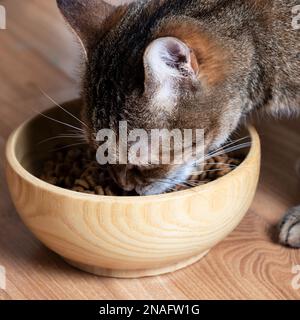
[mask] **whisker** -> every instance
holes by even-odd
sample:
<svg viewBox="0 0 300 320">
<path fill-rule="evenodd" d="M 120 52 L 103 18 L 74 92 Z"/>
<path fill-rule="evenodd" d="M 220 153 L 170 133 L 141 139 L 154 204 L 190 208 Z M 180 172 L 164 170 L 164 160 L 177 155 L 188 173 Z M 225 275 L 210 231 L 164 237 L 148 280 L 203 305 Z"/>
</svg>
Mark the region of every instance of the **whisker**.
<svg viewBox="0 0 300 320">
<path fill-rule="evenodd" d="M 72 138 L 80 140 L 85 141 L 85 139 L 82 135 L 82 137 L 74 135 L 59 135 L 57 136 L 48 138 L 41 141 L 36 145 L 39 145 L 53 140 L 67 138 Z"/>
<path fill-rule="evenodd" d="M 204 173 L 213 172 L 221 171 L 224 169 L 209 169 L 211 170 L 197 171 L 193 172 L 192 175 L 196 175 L 199 174 L 199 175 Z M 245 166 L 245 168 L 250 168 L 253 166 Z M 237 165 L 236 168 L 238 167 Z"/>
<path fill-rule="evenodd" d="M 194 182 L 190 180 L 184 181 L 171 178 L 164 178 L 163 180 L 159 179 L 157 180 L 153 180 L 153 182 L 157 182 L 162 181 L 166 184 L 170 184 L 171 183 L 175 185 L 175 186 L 188 187 L 194 187 L 200 185 L 198 184 L 202 182 L 200 180 L 199 183 L 194 183 Z M 168 181 L 170 182 L 165 182 Z"/>
<path fill-rule="evenodd" d="M 250 147 L 252 143 L 250 142 L 245 142 L 245 143 L 234 146 L 227 148 L 225 148 L 216 154 L 220 155 L 243 149 Z"/>
<path fill-rule="evenodd" d="M 231 140 L 226 144 L 225 144 L 218 148 L 213 150 L 210 152 L 208 152 L 208 155 L 215 153 L 224 149 L 225 148 L 226 148 L 237 143 L 247 139 L 251 137 L 249 135 L 235 140 Z M 189 155 L 193 153 L 193 146 L 191 146 L 185 149 L 185 153 L 186 152 L 188 151 L 187 155 Z"/>
<path fill-rule="evenodd" d="M 215 153 L 209 154 L 205 157 L 204 156 L 204 160 L 208 160 L 214 157 L 218 156 L 231 152 L 239 150 L 250 147 L 251 146 L 251 142 L 247 142 L 249 143 L 245 143 L 235 146 L 231 146 L 233 147 L 223 149 L 220 151 Z"/>
<path fill-rule="evenodd" d="M 205 163 L 201 163 L 201 165 L 218 165 L 218 164 L 226 166 L 232 166 L 237 167 L 238 165 L 231 164 L 222 162 L 203 162 Z"/>
<path fill-rule="evenodd" d="M 53 118 L 42 113 L 38 111 L 35 111 L 39 114 L 45 118 L 49 120 L 51 120 L 55 122 L 63 125 L 74 129 L 80 132 L 84 132 L 84 130 L 80 128 L 76 127 L 72 125 L 61 121 Z"/>
<path fill-rule="evenodd" d="M 75 143 L 73 144 L 68 145 L 58 148 L 54 149 L 50 152 L 54 152 L 69 148 L 76 146 L 83 145 L 87 144 L 85 143 Z"/>
<path fill-rule="evenodd" d="M 242 141 L 246 139 L 250 138 L 249 134 L 248 136 L 243 137 L 232 141 L 232 140 L 228 143 L 223 145 L 217 149 L 213 150 L 212 153 L 214 153 L 224 149 L 225 148 L 226 148 L 234 144 Z M 209 152 L 208 154 L 210 154 Z"/>
<path fill-rule="evenodd" d="M 225 170 L 222 168 L 220 169 L 212 169 L 200 171 L 196 171 L 192 173 L 194 175 L 199 174 L 199 175 L 203 173 L 216 172 Z"/>
<path fill-rule="evenodd" d="M 171 187 L 166 190 L 171 190 L 169 189 L 173 188 L 173 190 L 177 190 L 173 187 L 177 186 L 186 187 L 185 185 L 177 183 L 177 184 L 174 185 L 176 186 L 170 186 L 170 183 L 162 180 L 156 180 L 152 181 L 154 182 L 162 184 L 165 184 Z"/>
<path fill-rule="evenodd" d="M 89 126 L 80 119 L 70 112 L 63 107 L 59 104 L 51 97 L 42 89 L 39 87 L 38 87 L 42 94 L 58 107 L 66 113 L 72 117 L 80 123 L 86 127 L 89 128 Z"/>
</svg>

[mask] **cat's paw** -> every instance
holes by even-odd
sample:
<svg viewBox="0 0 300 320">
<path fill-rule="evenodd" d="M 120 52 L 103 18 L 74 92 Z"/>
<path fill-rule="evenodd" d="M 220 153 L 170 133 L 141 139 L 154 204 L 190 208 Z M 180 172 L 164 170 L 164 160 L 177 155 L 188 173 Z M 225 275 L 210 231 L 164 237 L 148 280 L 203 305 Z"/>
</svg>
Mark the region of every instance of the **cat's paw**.
<svg viewBox="0 0 300 320">
<path fill-rule="evenodd" d="M 282 220 L 279 225 L 279 240 L 282 244 L 295 248 L 300 248 L 300 206 L 293 208 L 289 210 Z"/>
</svg>

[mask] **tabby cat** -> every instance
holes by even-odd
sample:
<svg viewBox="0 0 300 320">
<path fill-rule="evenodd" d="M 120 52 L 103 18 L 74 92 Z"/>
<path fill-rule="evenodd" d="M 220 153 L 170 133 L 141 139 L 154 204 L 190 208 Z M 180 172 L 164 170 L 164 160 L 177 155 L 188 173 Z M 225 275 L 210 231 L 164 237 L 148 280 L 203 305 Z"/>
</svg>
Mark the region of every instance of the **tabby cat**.
<svg viewBox="0 0 300 320">
<path fill-rule="evenodd" d="M 131 128 L 204 128 L 206 152 L 223 145 L 242 120 L 255 111 L 267 111 L 276 115 L 281 113 L 289 115 L 296 113 L 300 108 L 300 30 L 292 23 L 299 0 L 160 0 L 138 1 L 117 6 L 100 0 L 57 0 L 58 6 L 80 41 L 85 55 L 82 97 L 84 102 L 83 118 L 91 129 L 86 132 L 87 138 L 92 145 L 95 139 L 93 133 L 103 128 L 116 128 L 120 120 L 126 120 Z M 187 161 L 182 165 L 140 166 L 116 165 L 109 168 L 112 176 L 118 184 L 127 190 L 135 189 L 142 195 L 161 193 L 180 181 L 185 181 L 193 169 L 193 161 Z M 290 210 L 280 224 L 280 242 L 295 247 L 300 247 L 300 206 Z"/>
</svg>

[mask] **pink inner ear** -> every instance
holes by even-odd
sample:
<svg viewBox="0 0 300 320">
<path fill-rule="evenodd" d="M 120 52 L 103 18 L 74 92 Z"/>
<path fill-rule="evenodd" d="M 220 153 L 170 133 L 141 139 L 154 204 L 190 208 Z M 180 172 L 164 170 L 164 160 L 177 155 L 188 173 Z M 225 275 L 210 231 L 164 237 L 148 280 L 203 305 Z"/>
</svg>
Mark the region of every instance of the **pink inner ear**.
<svg viewBox="0 0 300 320">
<path fill-rule="evenodd" d="M 182 68 L 185 64 L 187 66 L 190 62 L 190 51 L 188 47 L 183 43 L 179 40 L 175 38 L 166 38 L 164 39 L 160 39 L 164 42 L 162 42 L 162 46 L 161 59 L 170 67 L 178 69 Z"/>
<path fill-rule="evenodd" d="M 196 74 L 195 68 L 192 62 L 192 53 L 187 45 L 177 38 L 173 37 L 163 37 L 155 40 L 147 47 L 144 56 L 144 61 L 146 73 L 146 78 L 151 79 L 158 83 L 168 83 L 169 87 L 172 87 L 172 83 L 177 79 L 190 77 Z"/>
</svg>

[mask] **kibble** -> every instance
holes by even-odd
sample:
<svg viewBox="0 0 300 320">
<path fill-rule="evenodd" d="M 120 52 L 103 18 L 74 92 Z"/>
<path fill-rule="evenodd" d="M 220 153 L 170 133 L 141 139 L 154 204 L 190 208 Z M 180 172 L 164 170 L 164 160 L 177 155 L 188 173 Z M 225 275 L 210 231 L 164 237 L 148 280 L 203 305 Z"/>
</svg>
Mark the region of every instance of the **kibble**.
<svg viewBox="0 0 300 320">
<path fill-rule="evenodd" d="M 118 186 L 114 184 L 106 171 L 102 170 L 100 166 L 95 160 L 95 152 L 89 148 L 73 148 L 67 151 L 60 151 L 55 153 L 52 159 L 46 160 L 41 171 L 40 178 L 46 182 L 60 187 L 82 193 L 103 196 L 119 196 L 138 195 L 133 192 L 129 193 L 121 190 Z M 243 158 L 241 155 L 223 154 L 211 158 L 206 161 L 204 168 L 198 168 L 189 179 L 186 183 L 180 184 L 175 187 L 173 191 L 180 191 L 188 189 L 194 186 L 208 183 L 226 175 L 242 162 Z"/>
</svg>

